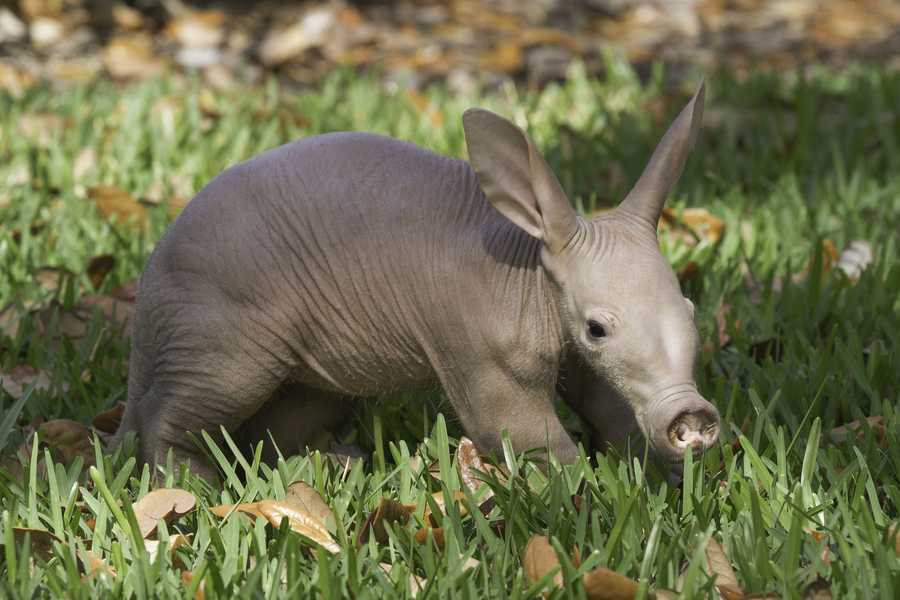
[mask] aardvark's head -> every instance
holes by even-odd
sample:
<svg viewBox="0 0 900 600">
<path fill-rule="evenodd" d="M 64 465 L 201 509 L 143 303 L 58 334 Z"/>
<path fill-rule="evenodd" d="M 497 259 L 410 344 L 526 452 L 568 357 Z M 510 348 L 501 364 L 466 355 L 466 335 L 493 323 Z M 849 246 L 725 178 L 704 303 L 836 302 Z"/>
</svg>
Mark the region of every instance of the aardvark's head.
<svg viewBox="0 0 900 600">
<path fill-rule="evenodd" d="M 558 181 L 529 138 L 511 122 L 479 108 L 466 111 L 463 121 L 470 158 L 486 197 L 497 210 L 529 234 L 543 241 L 542 265 L 559 288 L 559 304 L 568 340 L 588 365 L 629 401 L 641 430 L 657 453 L 669 461 L 680 461 L 686 449 L 703 450 L 718 440 L 719 414 L 715 407 L 700 395 L 692 377 L 699 343 L 691 302 L 682 296 L 678 281 L 658 247 L 655 230 L 667 195 L 680 175 L 700 127 L 705 87 L 701 86 L 662 139 L 637 183 L 616 209 L 593 220 L 584 220 L 574 212 Z M 602 420 L 602 405 L 582 412 Z"/>
</svg>

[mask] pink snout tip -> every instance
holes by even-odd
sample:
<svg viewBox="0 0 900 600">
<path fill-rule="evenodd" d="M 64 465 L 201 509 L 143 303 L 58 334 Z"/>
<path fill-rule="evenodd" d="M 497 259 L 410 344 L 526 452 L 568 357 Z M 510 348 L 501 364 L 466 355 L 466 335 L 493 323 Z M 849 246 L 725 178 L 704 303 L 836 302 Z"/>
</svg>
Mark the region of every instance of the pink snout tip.
<svg viewBox="0 0 900 600">
<path fill-rule="evenodd" d="M 669 446 L 673 459 L 680 459 L 689 448 L 695 455 L 711 447 L 718 440 L 720 421 L 718 412 L 713 406 L 707 405 L 679 413 L 667 428 Z"/>
</svg>

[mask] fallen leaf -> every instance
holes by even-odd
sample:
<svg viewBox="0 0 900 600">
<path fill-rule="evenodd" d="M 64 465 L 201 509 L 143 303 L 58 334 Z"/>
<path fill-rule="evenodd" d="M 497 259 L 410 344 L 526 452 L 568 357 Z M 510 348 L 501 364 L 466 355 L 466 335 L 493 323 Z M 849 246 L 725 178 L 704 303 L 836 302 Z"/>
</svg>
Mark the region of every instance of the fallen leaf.
<svg viewBox="0 0 900 600">
<path fill-rule="evenodd" d="M 553 578 L 553 582 L 558 587 L 562 587 L 563 579 L 560 564 L 555 551 L 546 536 L 538 535 L 532 535 L 523 552 L 522 561 L 525 573 L 530 583 L 534 584 L 556 568 L 557 571 Z"/>
<path fill-rule="evenodd" d="M 817 578 L 804 589 L 803 600 L 832 600 L 833 596 L 829 582 L 821 578 Z"/>
<path fill-rule="evenodd" d="M 340 548 L 322 522 L 296 506 L 282 502 L 269 500 L 263 500 L 258 503 L 258 510 L 275 528 L 279 527 L 283 519 L 288 519 L 291 530 L 302 535 L 316 543 L 331 553 L 338 553 Z"/>
<path fill-rule="evenodd" d="M 470 491 L 474 496 L 486 484 L 478 478 L 477 471 L 485 472 L 486 468 L 474 443 L 468 437 L 462 437 L 459 441 L 457 452 L 457 463 L 460 471 L 461 481 Z M 486 500 L 493 495 L 493 491 L 489 489 L 482 499 Z"/>
<path fill-rule="evenodd" d="M 81 180 L 89 173 L 95 169 L 97 164 L 97 156 L 95 150 L 89 147 L 79 151 L 73 163 L 73 178 L 77 181 Z"/>
<path fill-rule="evenodd" d="M 461 491 L 457 491 L 452 494 L 454 502 L 456 502 L 461 517 L 468 515 L 468 509 L 465 502 L 466 498 L 465 494 Z M 430 522 L 433 527 L 438 527 L 440 524 L 437 517 L 435 517 L 431 508 L 431 503 L 426 502 L 423 520 Z M 437 492 L 431 495 L 434 502 L 437 506 L 441 514 L 446 514 L 446 501 L 443 492 Z"/>
<path fill-rule="evenodd" d="M 841 271 L 852 281 L 857 281 L 861 275 L 872 263 L 874 259 L 874 253 L 872 247 L 867 241 L 861 240 L 854 240 L 842 251 L 837 261 L 836 267 Z"/>
<path fill-rule="evenodd" d="M 48 266 L 42 266 L 32 272 L 32 280 L 47 292 L 54 295 L 60 290 L 65 288 L 67 281 L 74 278 L 75 274 L 67 269 L 62 267 Z"/>
<path fill-rule="evenodd" d="M 423 578 L 418 576 L 413 573 L 410 573 L 408 578 L 411 595 L 416 596 L 427 585 L 427 581 Z M 382 562 L 383 563 L 379 563 L 380 568 L 390 575 L 393 572 L 394 565 Z"/>
<path fill-rule="evenodd" d="M 886 536 L 888 540 L 893 539 L 895 543 L 895 551 L 898 556 L 900 556 L 900 523 L 895 522 L 888 526 L 886 532 Z"/>
<path fill-rule="evenodd" d="M 39 441 L 49 447 L 54 458 L 68 467 L 79 455 L 83 458 L 85 466 L 94 465 L 94 452 L 90 430 L 82 423 L 67 419 L 57 419 L 41 423 L 37 429 Z"/>
<path fill-rule="evenodd" d="M 115 267 L 115 259 L 113 255 L 109 254 L 105 254 L 94 257 L 90 261 L 86 270 L 88 277 L 94 289 L 99 289 L 106 277 Z"/>
<path fill-rule="evenodd" d="M 681 239 L 687 244 L 692 245 L 698 241 L 705 240 L 712 244 L 718 243 L 724 234 L 725 222 L 711 214 L 708 210 L 700 208 L 687 208 L 681 211 L 676 211 L 669 208 L 664 208 L 659 223 L 660 230 Z"/>
<path fill-rule="evenodd" d="M 196 504 L 196 499 L 192 493 L 176 488 L 160 488 L 150 492 L 133 504 L 133 509 L 142 535 L 145 539 L 154 532 L 160 519 L 168 522 L 193 510 Z"/>
<path fill-rule="evenodd" d="M 479 62 L 482 69 L 508 74 L 512 74 L 522 69 L 524 65 L 524 54 L 520 43 L 512 40 L 502 42 L 486 54 L 480 58 Z"/>
<path fill-rule="evenodd" d="M 190 587 L 193 583 L 195 575 L 192 571 L 182 571 L 181 576 L 182 582 L 185 587 Z M 202 579 L 196 589 L 194 600 L 205 600 L 205 579 Z"/>
<path fill-rule="evenodd" d="M 149 36 L 136 34 L 115 36 L 106 46 L 103 53 L 104 65 L 112 78 L 122 80 L 151 78 L 163 72 L 167 64 L 156 55 L 153 49 L 152 41 Z"/>
<path fill-rule="evenodd" d="M 6 373 L 0 371 L 0 387 L 8 393 L 13 399 L 20 399 L 29 386 L 34 385 L 35 390 L 41 390 L 45 391 L 51 389 L 51 382 L 48 375 L 44 372 L 26 364 L 21 364 L 14 367 Z"/>
<path fill-rule="evenodd" d="M 230 513 L 234 511 L 243 513 L 255 517 L 265 518 L 258 508 L 258 502 L 254 503 L 247 503 L 235 505 L 221 505 L 209 508 L 209 511 L 221 518 L 225 518 Z"/>
<path fill-rule="evenodd" d="M 85 550 L 81 557 L 81 561 L 85 574 L 82 579 L 88 579 L 94 577 L 108 577 L 112 579 L 117 578 L 117 573 L 115 569 L 104 560 L 98 557 L 90 550 Z"/>
<path fill-rule="evenodd" d="M 97 430 L 104 433 L 111 434 L 115 433 L 118 429 L 125 409 L 126 403 L 122 401 L 118 401 L 115 406 L 94 416 L 92 422 L 92 426 Z"/>
<path fill-rule="evenodd" d="M 47 560 L 53 555 L 53 541 L 62 542 L 57 536 L 47 530 L 19 527 L 13 527 L 13 534 L 17 547 L 24 547 L 26 535 L 30 535 L 31 552 L 41 557 L 42 559 Z"/>
<path fill-rule="evenodd" d="M 130 338 L 133 318 L 135 311 L 134 301 L 123 300 L 114 296 L 100 295 L 89 295 L 82 298 L 80 302 L 76 305 L 76 309 L 82 313 L 83 320 L 89 320 L 92 310 L 96 308 L 107 321 L 120 329 L 122 336 L 126 338 Z"/>
<path fill-rule="evenodd" d="M 181 534 L 169 535 L 168 550 L 169 556 L 174 555 L 177 548 L 183 545 L 189 544 L 190 540 L 188 536 Z M 144 540 L 145 549 L 146 549 L 149 555 L 151 562 L 156 560 L 161 542 L 157 540 Z"/>
<path fill-rule="evenodd" d="M 308 49 L 323 44 L 336 22 L 335 14 L 331 8 L 313 8 L 294 23 L 286 28 L 270 31 L 263 40 L 259 47 L 258 54 L 262 62 L 268 66 L 278 65 L 302 54 Z"/>
<path fill-rule="evenodd" d="M 202 11 L 188 11 L 169 21 L 165 32 L 183 46 L 190 47 L 213 47 L 219 45 L 225 36 L 223 26 L 226 19 L 226 14 L 219 10 L 204 10 Z"/>
<path fill-rule="evenodd" d="M 117 187 L 106 185 L 100 185 L 87 188 L 88 198 L 93 201 L 102 217 L 111 221 L 121 220 L 126 221 L 133 218 L 136 223 L 142 226 L 146 225 L 148 221 L 147 209 L 127 192 Z"/>
<path fill-rule="evenodd" d="M 866 429 L 861 421 L 857 420 L 834 428 L 829 432 L 829 437 L 832 442 L 836 444 L 841 444 L 856 439 L 864 438 L 866 434 Z M 882 445 L 885 441 L 886 429 L 883 416 L 873 416 L 865 418 L 868 428 L 872 429 L 876 437 L 877 442 Z"/>
<path fill-rule="evenodd" d="M 289 485 L 286 491 L 284 502 L 291 505 L 295 505 L 309 515 L 332 529 L 335 527 L 335 518 L 331 509 L 318 492 L 311 486 L 303 481 L 296 481 Z"/>
<path fill-rule="evenodd" d="M 370 531 L 374 536 L 377 542 L 381 544 L 386 543 L 388 539 L 385 523 L 397 523 L 404 525 L 409 522 L 410 516 L 417 506 L 410 504 L 405 504 L 383 497 L 377 509 L 369 515 L 361 527 L 357 536 L 357 545 L 362 546 L 368 538 Z"/>
<path fill-rule="evenodd" d="M 735 573 L 723 548 L 714 538 L 710 538 L 706 547 L 706 564 L 709 574 L 715 578 L 715 585 L 721 596 L 726 600 L 735 600 L 743 597 L 744 593 L 737 580 Z"/>
<path fill-rule="evenodd" d="M 584 575 L 582 580 L 588 600 L 632 600 L 637 593 L 639 586 L 637 582 L 614 571 L 600 567 Z"/>
<path fill-rule="evenodd" d="M 417 543 L 422 544 L 427 543 L 429 532 L 430 532 L 436 546 L 439 550 L 443 550 L 445 546 L 444 533 L 443 528 L 439 527 L 431 528 L 421 528 L 417 530 L 414 537 Z"/>
</svg>

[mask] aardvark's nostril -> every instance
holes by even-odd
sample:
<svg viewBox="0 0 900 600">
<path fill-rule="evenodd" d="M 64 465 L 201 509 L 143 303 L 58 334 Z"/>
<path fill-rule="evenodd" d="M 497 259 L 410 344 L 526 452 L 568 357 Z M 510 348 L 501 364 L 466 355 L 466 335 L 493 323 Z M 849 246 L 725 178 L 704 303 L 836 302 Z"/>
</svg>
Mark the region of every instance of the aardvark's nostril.
<svg viewBox="0 0 900 600">
<path fill-rule="evenodd" d="M 702 409 L 695 411 L 682 413 L 673 421 L 669 428 L 669 440 L 672 446 L 677 452 L 682 453 L 689 448 L 695 451 L 707 449 L 716 442 L 719 430 L 718 415 Z"/>
</svg>

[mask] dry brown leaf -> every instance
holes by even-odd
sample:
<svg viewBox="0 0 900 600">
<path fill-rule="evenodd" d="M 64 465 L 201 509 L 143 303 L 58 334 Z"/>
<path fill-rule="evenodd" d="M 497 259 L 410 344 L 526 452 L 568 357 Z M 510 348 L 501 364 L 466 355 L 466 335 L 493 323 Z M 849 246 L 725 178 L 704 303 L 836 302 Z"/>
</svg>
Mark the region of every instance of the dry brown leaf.
<svg viewBox="0 0 900 600">
<path fill-rule="evenodd" d="M 829 437 L 833 443 L 839 444 L 865 437 L 866 431 L 861 421 L 856 420 L 838 427 L 833 428 L 829 433 Z M 879 444 L 884 444 L 886 437 L 886 428 L 883 416 L 872 416 L 865 419 L 869 427 L 874 430 L 874 433 Z"/>
<path fill-rule="evenodd" d="M 183 545 L 190 544 L 190 537 L 182 534 L 176 534 L 169 537 L 168 550 L 169 556 L 174 555 L 177 548 Z M 151 561 L 155 561 L 158 553 L 161 542 L 157 540 L 144 540 L 145 549 L 147 550 Z"/>
<path fill-rule="evenodd" d="M 803 600 L 832 600 L 833 596 L 829 582 L 821 578 L 817 578 L 804 589 Z"/>
<path fill-rule="evenodd" d="M 26 364 L 22 364 L 14 367 L 6 373 L 0 371 L 0 386 L 11 396 L 15 399 L 19 399 L 30 385 L 34 385 L 35 390 L 49 390 L 51 387 L 51 382 L 48 375 L 44 372 Z"/>
<path fill-rule="evenodd" d="M 107 321 L 121 329 L 121 334 L 126 338 L 130 337 L 135 305 L 133 301 L 127 301 L 111 296 L 101 295 L 84 296 L 76 306 L 83 314 L 85 320 L 89 320 L 92 311 L 95 307 Z"/>
<path fill-rule="evenodd" d="M 236 505 L 221 505 L 209 508 L 209 511 L 221 518 L 225 518 L 233 509 L 237 512 L 241 512 L 249 515 L 255 517 L 265 518 L 258 508 L 258 502 L 254 503 L 247 503 Z"/>
<path fill-rule="evenodd" d="M 30 535 L 31 550 L 32 554 L 36 554 L 45 560 L 49 559 L 52 555 L 53 549 L 53 541 L 62 542 L 56 535 L 46 530 L 20 527 L 13 527 L 13 533 L 16 545 L 20 547 L 24 545 L 26 535 Z"/>
<path fill-rule="evenodd" d="M 431 528 L 421 528 L 417 530 L 414 537 L 417 543 L 422 544 L 427 543 L 429 532 L 430 532 L 436 546 L 439 550 L 443 550 L 445 546 L 444 533 L 443 528 L 439 527 Z"/>
<path fill-rule="evenodd" d="M 221 10 L 205 10 L 201 11 L 189 11 L 169 21 L 165 32 L 183 46 L 190 47 L 211 47 L 218 46 L 224 38 L 224 24 L 227 16 Z"/>
<path fill-rule="evenodd" d="M 715 539 L 711 537 L 708 542 L 706 548 L 706 564 L 709 574 L 715 578 L 715 585 L 722 597 L 728 600 L 732 600 L 743 597 L 744 593 L 738 582 L 736 575 L 723 548 Z"/>
<path fill-rule="evenodd" d="M 82 579 L 88 579 L 94 577 L 102 577 L 117 578 L 117 571 L 107 562 L 97 556 L 90 550 L 85 550 L 83 556 L 80 557 L 85 573 Z"/>
<path fill-rule="evenodd" d="M 145 226 L 149 220 L 146 207 L 140 203 L 130 194 L 126 191 L 116 187 L 107 185 L 99 185 L 87 188 L 88 198 L 94 202 L 103 218 L 113 221 L 126 221 L 132 218 L 139 226 Z"/>
<path fill-rule="evenodd" d="M 79 151 L 73 163 L 73 178 L 77 181 L 81 180 L 89 173 L 95 169 L 97 165 L 97 158 L 96 151 L 92 148 L 88 147 Z"/>
<path fill-rule="evenodd" d="M 700 208 L 688 208 L 679 212 L 669 208 L 664 208 L 660 218 L 659 227 L 661 231 L 667 232 L 672 236 L 680 238 L 690 245 L 695 243 L 695 237 L 700 240 L 706 240 L 713 244 L 718 243 L 724 234 L 726 222 L 711 214 L 708 210 Z"/>
<path fill-rule="evenodd" d="M 143 537 L 146 538 L 154 532 L 160 519 L 168 522 L 193 510 L 196 504 L 196 499 L 192 493 L 176 488 L 160 488 L 150 492 L 134 503 L 133 508 Z"/>
<path fill-rule="evenodd" d="M 106 277 L 115 267 L 115 259 L 113 255 L 109 254 L 103 254 L 95 257 L 91 259 L 87 267 L 86 272 L 91 283 L 94 289 L 99 289 Z"/>
<path fill-rule="evenodd" d="M 456 503 L 461 517 L 468 515 L 468 508 L 465 501 L 466 497 L 462 491 L 457 491 L 453 493 L 453 499 Z M 446 503 L 443 492 L 437 492 L 431 495 L 441 513 L 446 515 Z M 430 522 L 433 527 L 438 527 L 440 524 L 432 512 L 430 504 L 426 502 L 423 520 Z"/>
<path fill-rule="evenodd" d="M 274 66 L 288 61 L 302 54 L 308 49 L 323 44 L 336 23 L 336 18 L 333 9 L 323 7 L 313 9 L 287 28 L 270 31 L 260 45 L 258 52 L 261 61 L 268 66 Z"/>
<path fill-rule="evenodd" d="M 97 430 L 104 433 L 111 434 L 115 433 L 118 429 L 125 409 L 126 403 L 122 401 L 118 401 L 115 406 L 94 416 L 92 422 L 92 426 Z"/>
<path fill-rule="evenodd" d="M 357 545 L 361 546 L 368 538 L 370 530 L 378 543 L 382 544 L 388 542 L 388 536 L 384 523 L 397 523 L 404 525 L 409 522 L 410 516 L 417 506 L 412 504 L 405 504 L 383 497 L 377 509 L 369 515 L 357 534 Z"/>
<path fill-rule="evenodd" d="M 115 3 L 112 8 L 112 17 L 115 23 L 119 28 L 127 30 L 135 30 L 140 29 L 143 25 L 143 17 L 141 12 L 122 3 Z"/>
<path fill-rule="evenodd" d="M 338 553 L 340 548 L 322 522 L 294 505 L 283 502 L 268 500 L 258 502 L 258 510 L 275 528 L 279 527 L 283 519 L 288 519 L 291 530 L 315 542 L 326 550 L 332 553 Z"/>
<path fill-rule="evenodd" d="M 614 571 L 605 568 L 599 567 L 583 576 L 583 582 L 588 600 L 632 600 L 635 596 L 639 587 L 637 582 Z"/>
<path fill-rule="evenodd" d="M 37 431 L 40 442 L 46 444 L 50 449 L 54 459 L 68 466 L 79 456 L 83 457 L 85 466 L 94 465 L 94 453 L 90 429 L 83 424 L 69 419 L 58 419 L 44 422 L 38 426 Z"/>
<path fill-rule="evenodd" d="M 19 130 L 22 135 L 38 147 L 46 148 L 53 144 L 73 122 L 72 120 L 53 113 L 26 113 L 19 120 Z"/>
<path fill-rule="evenodd" d="M 189 587 L 193 582 L 195 576 L 192 571 L 182 571 L 181 576 L 182 582 L 185 587 Z M 205 600 L 205 580 L 204 578 L 197 587 L 196 592 L 194 596 L 194 600 Z"/>
<path fill-rule="evenodd" d="M 563 585 L 563 578 L 559 561 L 555 551 L 546 536 L 538 535 L 533 535 L 523 551 L 522 560 L 524 571 L 530 583 L 535 583 L 553 570 L 559 569 L 552 579 L 557 588 Z"/>
<path fill-rule="evenodd" d="M 0 90 L 4 90 L 16 99 L 20 99 L 25 93 L 35 82 L 35 78 L 28 72 L 18 69 L 14 66 L 5 62 L 0 62 Z"/>
<path fill-rule="evenodd" d="M 335 525 L 335 518 L 332 510 L 315 488 L 303 481 L 296 481 L 289 485 L 286 491 L 284 502 L 288 504 L 295 505 L 320 522 L 333 529 Z"/>
<path fill-rule="evenodd" d="M 425 579 L 418 576 L 410 572 L 409 579 L 410 592 L 414 597 L 426 586 L 427 582 Z M 392 574 L 394 565 L 382 562 L 378 564 L 387 574 Z"/>
<path fill-rule="evenodd" d="M 521 44 L 517 41 L 509 40 L 500 43 L 492 50 L 480 58 L 480 64 L 483 69 L 508 74 L 514 73 L 520 70 L 524 65 L 524 55 Z"/>
<path fill-rule="evenodd" d="M 474 496 L 485 484 L 479 478 L 477 471 L 486 472 L 485 465 L 481 458 L 477 449 L 472 441 L 466 437 L 462 437 L 459 442 L 457 453 L 457 462 L 460 471 L 461 481 L 470 491 Z M 486 500 L 493 496 L 493 491 L 488 488 L 482 499 Z"/>
<path fill-rule="evenodd" d="M 166 64 L 153 50 L 152 40 L 146 35 L 131 34 L 126 36 L 119 36 L 112 38 L 104 50 L 103 57 L 105 68 L 114 79 L 147 79 L 162 73 L 165 68 Z"/>
<path fill-rule="evenodd" d="M 887 528 L 886 533 L 888 539 L 894 538 L 895 546 L 895 551 L 898 556 L 900 556 L 900 523 L 894 522 Z"/>
<path fill-rule="evenodd" d="M 32 272 L 33 281 L 39 285 L 42 289 L 51 294 L 55 294 L 61 289 L 65 287 L 67 280 L 75 278 L 75 274 L 64 267 L 46 266 L 42 266 Z"/>
</svg>

